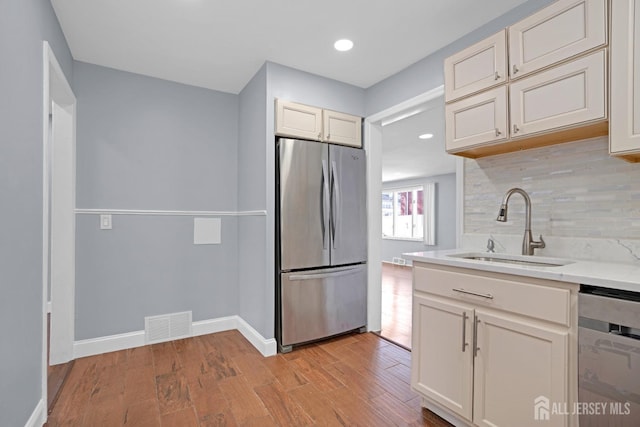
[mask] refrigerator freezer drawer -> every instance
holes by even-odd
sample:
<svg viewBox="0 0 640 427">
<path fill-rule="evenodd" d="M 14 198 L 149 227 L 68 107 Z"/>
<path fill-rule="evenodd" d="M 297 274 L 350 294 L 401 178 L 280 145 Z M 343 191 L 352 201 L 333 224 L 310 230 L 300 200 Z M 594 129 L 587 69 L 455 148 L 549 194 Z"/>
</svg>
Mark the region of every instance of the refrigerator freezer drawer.
<svg viewBox="0 0 640 427">
<path fill-rule="evenodd" d="M 286 273 L 281 275 L 281 309 L 282 323 L 281 345 L 286 346 L 319 339 L 355 329 L 366 325 L 367 284 L 366 271 L 366 263 L 354 266 L 299 272 Z"/>
</svg>

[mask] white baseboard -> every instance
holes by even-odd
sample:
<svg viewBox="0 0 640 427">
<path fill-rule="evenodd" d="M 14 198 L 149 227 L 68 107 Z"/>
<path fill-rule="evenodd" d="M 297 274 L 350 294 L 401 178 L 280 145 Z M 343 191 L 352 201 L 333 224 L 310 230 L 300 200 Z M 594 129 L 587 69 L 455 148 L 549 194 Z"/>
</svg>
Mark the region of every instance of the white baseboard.
<svg viewBox="0 0 640 427">
<path fill-rule="evenodd" d="M 244 320 L 241 317 L 237 316 L 238 323 L 237 328 L 244 337 L 265 357 L 272 356 L 277 354 L 277 344 L 275 338 L 266 339 Z"/>
<path fill-rule="evenodd" d="M 74 343 L 74 359 L 77 358 L 95 355 L 132 348 L 139 347 L 146 345 L 145 340 L 145 334 L 143 330 L 133 332 L 95 338 L 76 341 Z"/>
<path fill-rule="evenodd" d="M 44 399 L 40 399 L 30 417 L 26 422 L 25 427 L 41 427 L 46 422 L 47 418 L 47 413 L 45 404 Z"/>
<path fill-rule="evenodd" d="M 196 336 L 219 332 L 236 329 L 265 357 L 277 354 L 277 348 L 275 339 L 266 339 L 245 321 L 238 316 L 229 316 L 220 318 L 198 321 L 192 323 L 192 336 Z M 127 333 L 108 336 L 76 341 L 74 344 L 74 358 L 78 358 L 138 347 L 146 345 L 144 331 L 135 331 Z"/>
</svg>

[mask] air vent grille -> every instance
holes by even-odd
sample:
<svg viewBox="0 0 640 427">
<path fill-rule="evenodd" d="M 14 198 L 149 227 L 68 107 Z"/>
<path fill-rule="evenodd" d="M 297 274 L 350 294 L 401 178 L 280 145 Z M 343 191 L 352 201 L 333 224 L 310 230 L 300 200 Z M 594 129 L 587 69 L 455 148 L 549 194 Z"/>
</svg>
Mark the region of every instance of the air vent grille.
<svg viewBox="0 0 640 427">
<path fill-rule="evenodd" d="M 145 317 L 145 342 L 149 344 L 154 343 L 192 336 L 192 311 L 182 312 L 156 316 Z"/>
</svg>

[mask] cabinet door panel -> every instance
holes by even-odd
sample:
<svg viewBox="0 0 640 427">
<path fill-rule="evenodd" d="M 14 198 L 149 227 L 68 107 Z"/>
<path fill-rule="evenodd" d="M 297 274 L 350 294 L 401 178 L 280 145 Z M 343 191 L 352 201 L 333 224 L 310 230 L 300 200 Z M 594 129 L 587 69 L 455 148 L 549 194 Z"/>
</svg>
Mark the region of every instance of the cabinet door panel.
<svg viewBox="0 0 640 427">
<path fill-rule="evenodd" d="M 606 43 L 606 12 L 607 0 L 560 0 L 555 3 L 526 18 L 509 28 L 509 46 L 510 74 L 511 78 L 517 78 L 564 60 Z"/>
<path fill-rule="evenodd" d="M 474 423 L 480 426 L 503 427 L 520 426 L 518 427 L 539 426 L 541 421 L 534 418 L 535 400 L 542 396 L 552 402 L 568 402 L 568 331 L 557 328 L 543 326 L 518 318 L 495 314 L 478 309 L 476 315 L 479 322 L 477 326 L 477 355 L 475 359 L 474 378 Z M 558 427 L 568 425 L 568 416 L 553 414 L 543 425 Z"/>
<path fill-rule="evenodd" d="M 466 148 L 485 143 L 495 142 L 506 139 L 508 135 L 507 124 L 507 91 L 506 86 L 502 86 L 447 105 L 445 107 L 446 137 L 446 149 L 450 152 L 455 152 Z"/>
<path fill-rule="evenodd" d="M 602 50 L 585 57 L 512 83 L 510 89 L 510 97 L 511 131 L 512 137 L 517 137 L 561 127 L 570 126 L 591 120 L 602 119 L 606 118 L 606 79 L 605 52 Z"/>
<path fill-rule="evenodd" d="M 322 109 L 305 105 L 276 99 L 276 127 L 275 132 L 277 135 L 314 140 L 322 140 Z"/>
<path fill-rule="evenodd" d="M 612 5 L 611 74 L 611 89 L 610 150 L 612 154 L 640 153 L 640 0 L 615 0 Z"/>
<path fill-rule="evenodd" d="M 506 34 L 504 30 L 452 56 L 445 59 L 445 101 L 448 102 L 505 82 L 507 74 L 506 47 Z"/>
<path fill-rule="evenodd" d="M 359 148 L 362 147 L 361 135 L 362 119 L 359 117 L 329 110 L 323 110 L 323 123 L 324 141 L 332 143 L 350 146 Z"/>
<path fill-rule="evenodd" d="M 473 308 L 467 305 L 418 294 L 414 294 L 412 342 L 412 387 L 418 392 L 466 419 L 471 420 L 472 410 L 473 353 L 471 347 L 473 336 L 471 320 L 473 316 Z"/>
</svg>

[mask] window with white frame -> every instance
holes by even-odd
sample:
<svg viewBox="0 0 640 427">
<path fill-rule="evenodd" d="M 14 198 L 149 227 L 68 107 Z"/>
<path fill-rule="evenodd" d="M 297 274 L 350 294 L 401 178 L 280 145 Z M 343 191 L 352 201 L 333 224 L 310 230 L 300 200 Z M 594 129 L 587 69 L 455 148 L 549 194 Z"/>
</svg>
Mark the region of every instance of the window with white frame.
<svg viewBox="0 0 640 427">
<path fill-rule="evenodd" d="M 382 190 L 382 238 L 414 240 L 424 240 L 426 244 L 435 245 L 433 234 L 434 215 L 433 208 L 433 196 L 435 184 L 430 183 L 425 186 L 416 186 Z"/>
</svg>

